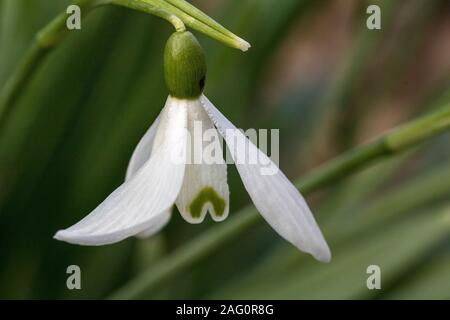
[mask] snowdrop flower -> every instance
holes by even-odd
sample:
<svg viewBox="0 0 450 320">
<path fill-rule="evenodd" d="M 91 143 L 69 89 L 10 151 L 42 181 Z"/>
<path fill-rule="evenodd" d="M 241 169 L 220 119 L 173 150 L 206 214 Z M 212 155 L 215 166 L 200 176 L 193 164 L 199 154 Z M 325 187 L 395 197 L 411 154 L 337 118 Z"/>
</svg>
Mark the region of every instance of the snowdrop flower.
<svg viewBox="0 0 450 320">
<path fill-rule="evenodd" d="M 160 115 L 141 140 L 135 150 L 128 167 L 125 182 L 91 213 L 79 222 L 71 227 L 56 233 L 55 238 L 70 243 L 84 245 L 105 245 L 120 241 L 131 236 L 148 237 L 160 231 L 170 220 L 172 208 L 175 204 L 183 218 L 190 223 L 202 223 L 208 211 L 214 221 L 223 221 L 229 214 L 229 190 L 227 182 L 227 166 L 224 160 L 213 163 L 188 163 L 187 159 L 191 148 L 188 142 L 188 136 L 192 131 L 196 121 L 202 123 L 202 130 L 216 130 L 224 139 L 229 149 L 245 187 L 257 209 L 274 230 L 299 249 L 311 254 L 320 261 L 327 262 L 331 259 L 330 251 L 308 206 L 299 192 L 280 170 L 276 170 L 269 174 L 262 174 L 262 164 L 248 162 L 249 154 L 256 154 L 261 162 L 279 168 L 239 130 L 202 94 L 205 83 L 206 71 L 206 64 L 203 50 L 194 36 L 189 32 L 175 32 L 167 42 L 164 61 L 166 81 L 170 94 Z M 175 161 L 176 157 L 183 161 Z"/>
</svg>

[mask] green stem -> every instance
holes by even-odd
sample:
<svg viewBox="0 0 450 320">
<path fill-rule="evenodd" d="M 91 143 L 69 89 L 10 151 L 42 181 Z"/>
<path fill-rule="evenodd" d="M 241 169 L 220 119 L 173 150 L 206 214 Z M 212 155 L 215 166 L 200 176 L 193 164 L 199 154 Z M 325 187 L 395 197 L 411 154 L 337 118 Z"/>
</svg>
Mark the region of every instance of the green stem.
<svg viewBox="0 0 450 320">
<path fill-rule="evenodd" d="M 203 33 L 216 40 L 228 46 L 242 51 L 246 51 L 250 48 L 250 44 L 222 26 L 207 15 L 184 0 L 112 0 L 113 4 L 118 4 L 146 12 L 146 4 L 150 6 L 155 6 L 173 14 L 180 18 L 187 26 L 199 32 Z"/>
<path fill-rule="evenodd" d="M 166 20 L 173 25 L 176 31 L 185 31 L 186 29 L 183 21 L 176 15 L 165 9 L 164 1 L 160 0 L 110 0 L 109 3 L 116 5 L 125 7 L 157 16 Z"/>
<path fill-rule="evenodd" d="M 174 10 L 172 9 L 174 8 L 178 9 L 177 14 L 180 14 L 180 18 L 182 16 L 192 17 L 190 19 L 186 19 L 185 23 L 192 28 L 200 31 L 219 41 L 239 50 L 246 51 L 250 48 L 250 44 L 246 41 L 237 36 L 204 13 L 186 1 L 184 0 L 165 0 L 165 2 L 169 3 L 168 9 Z"/>
<path fill-rule="evenodd" d="M 68 32 L 66 25 L 66 20 L 68 16 L 66 13 L 61 13 L 40 31 L 36 35 L 28 51 L 2 89 L 0 93 L 0 133 L 2 131 L 15 103 L 23 90 L 26 88 L 34 73 L 42 63 L 50 51 L 62 41 Z M 98 0 L 79 0 L 75 2 L 82 9 L 88 11 L 100 3 Z"/>
<path fill-rule="evenodd" d="M 326 237 L 334 244 L 345 241 L 358 235 L 369 231 L 370 227 L 381 225 L 386 222 L 397 214 L 405 213 L 428 203 L 435 203 L 446 196 L 449 192 L 450 188 L 450 166 L 446 164 L 409 180 L 397 189 L 385 194 L 381 197 L 372 203 L 365 203 L 364 206 L 358 214 L 353 214 L 350 222 L 341 224 L 337 227 L 329 223 L 324 228 L 324 232 L 329 235 Z"/>
<path fill-rule="evenodd" d="M 301 180 L 296 184 L 303 193 L 308 194 L 322 187 L 327 186 L 341 178 L 348 176 L 360 169 L 367 166 L 375 161 L 401 152 L 416 145 L 425 140 L 450 129 L 450 103 L 438 111 L 408 123 L 385 134 L 372 142 L 352 150 L 322 166 Z M 229 242 L 245 234 L 250 229 L 263 222 L 263 221 L 253 206 L 248 206 L 238 212 L 225 223 L 211 229 L 178 249 L 172 254 L 148 270 L 129 282 L 109 298 L 115 299 L 139 298 L 159 288 L 179 274 L 221 248 Z"/>
<path fill-rule="evenodd" d="M 8 80 L 0 93 L 0 132 L 2 132 L 7 120 L 18 97 L 27 85 L 30 78 L 35 71 L 47 55 L 50 50 L 49 48 L 43 48 L 35 41 L 29 49 L 26 55 L 12 75 Z"/>
</svg>

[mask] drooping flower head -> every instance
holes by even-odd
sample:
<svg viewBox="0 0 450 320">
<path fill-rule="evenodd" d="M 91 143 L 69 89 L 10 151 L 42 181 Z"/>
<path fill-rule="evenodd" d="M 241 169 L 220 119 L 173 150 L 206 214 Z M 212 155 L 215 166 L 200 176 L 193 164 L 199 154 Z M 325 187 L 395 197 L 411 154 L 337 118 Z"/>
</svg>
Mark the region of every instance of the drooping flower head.
<svg viewBox="0 0 450 320">
<path fill-rule="evenodd" d="M 299 192 L 265 153 L 260 150 L 217 109 L 203 94 L 206 81 L 206 62 L 203 50 L 194 36 L 188 31 L 174 33 L 167 42 L 164 59 L 165 77 L 169 95 L 165 106 L 158 117 L 136 147 L 128 167 L 125 182 L 84 219 L 67 229 L 58 232 L 54 238 L 71 243 L 85 245 L 103 245 L 117 242 L 131 236 L 148 237 L 159 231 L 169 222 L 174 204 L 182 216 L 188 223 L 202 223 L 208 213 L 213 220 L 219 222 L 228 217 L 230 195 L 227 180 L 227 165 L 224 159 L 219 137 L 223 138 L 245 186 L 254 204 L 263 217 L 280 235 L 299 249 L 311 254 L 320 261 L 328 262 L 331 258 L 330 251 L 308 206 Z"/>
</svg>

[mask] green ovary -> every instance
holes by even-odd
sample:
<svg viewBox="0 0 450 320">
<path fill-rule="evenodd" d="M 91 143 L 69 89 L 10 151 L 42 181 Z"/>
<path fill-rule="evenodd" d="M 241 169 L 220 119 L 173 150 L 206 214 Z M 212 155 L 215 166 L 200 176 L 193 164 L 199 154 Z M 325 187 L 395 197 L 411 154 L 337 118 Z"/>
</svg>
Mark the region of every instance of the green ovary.
<svg viewBox="0 0 450 320">
<path fill-rule="evenodd" d="M 219 217 L 223 216 L 225 209 L 226 204 L 224 199 L 220 197 L 218 193 L 211 187 L 205 187 L 197 196 L 192 202 L 189 206 L 189 210 L 193 218 L 200 218 L 202 209 L 206 203 L 211 203 L 214 209 L 216 215 Z"/>
<path fill-rule="evenodd" d="M 181 99 L 197 99 L 202 93 L 205 85 L 207 68 L 205 55 L 201 46 L 193 34 L 186 31 L 173 33 L 167 42 L 164 55 L 164 60 L 165 80 L 171 96 Z"/>
</svg>

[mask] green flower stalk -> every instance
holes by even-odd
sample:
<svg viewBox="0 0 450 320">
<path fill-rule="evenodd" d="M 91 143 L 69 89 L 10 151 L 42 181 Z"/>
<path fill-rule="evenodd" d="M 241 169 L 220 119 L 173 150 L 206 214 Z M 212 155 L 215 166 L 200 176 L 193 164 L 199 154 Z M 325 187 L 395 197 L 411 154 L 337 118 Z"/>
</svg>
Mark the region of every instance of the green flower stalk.
<svg viewBox="0 0 450 320">
<path fill-rule="evenodd" d="M 237 36 L 210 17 L 186 1 L 184 0 L 101 0 L 105 3 L 109 3 L 130 8 L 158 16 L 167 20 L 173 24 L 172 20 L 174 16 L 181 20 L 185 25 L 214 39 L 230 47 L 238 49 L 242 51 L 246 51 L 251 47 L 249 43 Z M 177 31 L 181 31 L 176 24 L 173 25 Z"/>
</svg>

